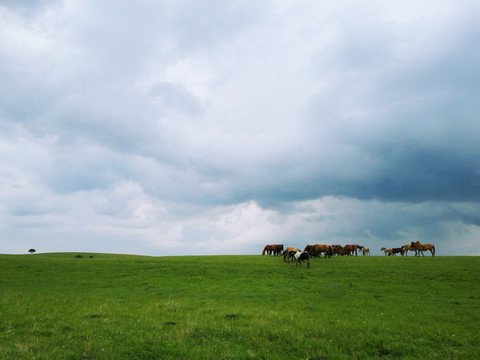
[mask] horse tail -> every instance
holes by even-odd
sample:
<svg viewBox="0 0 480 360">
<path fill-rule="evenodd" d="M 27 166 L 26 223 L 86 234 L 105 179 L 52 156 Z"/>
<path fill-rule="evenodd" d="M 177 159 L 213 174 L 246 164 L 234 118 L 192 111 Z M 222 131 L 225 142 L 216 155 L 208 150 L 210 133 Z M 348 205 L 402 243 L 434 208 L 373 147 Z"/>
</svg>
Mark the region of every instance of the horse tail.
<svg viewBox="0 0 480 360">
<path fill-rule="evenodd" d="M 436 246 L 432 245 L 433 250 L 432 255 L 433 256 L 435 256 L 435 247 Z"/>
</svg>

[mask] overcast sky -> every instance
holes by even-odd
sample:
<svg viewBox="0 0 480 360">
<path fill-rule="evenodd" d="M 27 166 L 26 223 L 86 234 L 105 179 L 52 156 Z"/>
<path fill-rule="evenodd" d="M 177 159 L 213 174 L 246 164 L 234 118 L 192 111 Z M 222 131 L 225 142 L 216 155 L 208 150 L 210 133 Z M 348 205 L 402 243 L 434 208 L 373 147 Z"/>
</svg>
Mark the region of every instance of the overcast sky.
<svg viewBox="0 0 480 360">
<path fill-rule="evenodd" d="M 373 255 L 381 255 L 380 248 L 398 246 L 415 241 L 435 244 L 438 255 L 480 255 L 480 1 L 467 1 L 225 1 L 182 1 L 4 0 L 0 7 L 0 253 L 26 253 L 31 247 L 40 252 L 79 251 L 158 255 L 231 254 L 260 254 L 265 244 L 280 243 L 303 248 L 307 244 L 362 244 L 370 247 Z"/>
</svg>

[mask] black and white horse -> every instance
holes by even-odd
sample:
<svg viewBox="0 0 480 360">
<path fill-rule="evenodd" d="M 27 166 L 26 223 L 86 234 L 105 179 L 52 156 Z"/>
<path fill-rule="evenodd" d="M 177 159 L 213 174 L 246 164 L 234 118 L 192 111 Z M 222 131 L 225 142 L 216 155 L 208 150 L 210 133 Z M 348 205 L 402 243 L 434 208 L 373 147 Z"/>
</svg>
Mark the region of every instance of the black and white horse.
<svg viewBox="0 0 480 360">
<path fill-rule="evenodd" d="M 309 263 L 310 255 L 309 253 L 304 251 L 305 252 L 296 252 L 294 256 L 296 264 L 296 267 L 298 267 L 298 264 L 302 265 L 302 261 L 307 261 L 307 268 L 311 267 L 310 266 L 310 261 Z"/>
</svg>

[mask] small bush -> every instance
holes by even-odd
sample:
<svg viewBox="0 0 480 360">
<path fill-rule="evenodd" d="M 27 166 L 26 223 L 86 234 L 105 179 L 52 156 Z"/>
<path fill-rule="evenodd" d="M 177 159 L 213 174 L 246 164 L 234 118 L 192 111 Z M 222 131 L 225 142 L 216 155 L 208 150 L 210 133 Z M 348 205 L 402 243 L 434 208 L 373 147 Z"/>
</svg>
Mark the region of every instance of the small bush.
<svg viewBox="0 0 480 360">
<path fill-rule="evenodd" d="M 80 254 L 76 255 L 75 254 L 74 258 L 84 258 L 84 256 Z"/>
</svg>

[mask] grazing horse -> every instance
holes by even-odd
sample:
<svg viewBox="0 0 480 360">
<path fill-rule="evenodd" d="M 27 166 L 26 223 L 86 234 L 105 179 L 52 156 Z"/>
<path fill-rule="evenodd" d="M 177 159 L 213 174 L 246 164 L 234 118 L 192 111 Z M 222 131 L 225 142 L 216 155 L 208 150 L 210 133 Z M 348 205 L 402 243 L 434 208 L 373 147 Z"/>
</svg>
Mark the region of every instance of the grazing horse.
<svg viewBox="0 0 480 360">
<path fill-rule="evenodd" d="M 412 251 L 415 252 L 415 256 L 417 255 L 417 251 L 416 249 L 411 247 L 411 245 L 406 244 L 401 247 L 404 251 L 405 252 L 405 256 L 408 256 L 408 251 Z"/>
<path fill-rule="evenodd" d="M 271 255 L 271 254 L 274 250 L 275 249 L 275 245 L 266 245 L 263 250 L 262 253 L 262 255 L 268 254 L 266 255 Z"/>
<path fill-rule="evenodd" d="M 404 252 L 403 248 L 392 248 L 392 250 L 391 254 L 394 256 L 396 256 L 397 253 L 400 253 L 402 257 L 403 255 L 404 257 Z"/>
<path fill-rule="evenodd" d="M 333 254 L 333 250 L 331 246 L 324 244 L 317 244 L 311 249 L 310 254 L 313 256 L 319 256 L 322 254 L 324 254 L 324 258 L 328 257 L 326 256 L 331 257 Z"/>
<path fill-rule="evenodd" d="M 324 258 L 328 258 L 327 257 L 330 259 L 334 254 L 334 252 L 332 246 L 328 246 L 328 248 L 326 252 L 325 253 Z"/>
<path fill-rule="evenodd" d="M 383 247 L 382 246 L 381 251 L 384 251 L 386 257 L 387 255 L 388 253 L 388 256 L 391 256 L 392 250 L 391 248 L 385 249 L 387 248 Z"/>
<path fill-rule="evenodd" d="M 274 245 L 266 245 L 262 252 L 262 255 L 266 255 L 264 254 L 267 253 L 267 255 L 272 255 L 272 254 L 276 256 L 280 255 L 283 251 L 284 246 L 280 244 L 276 244 Z"/>
<path fill-rule="evenodd" d="M 411 247 L 415 249 L 423 255 L 421 256 L 424 256 L 423 251 L 430 251 L 432 255 L 432 257 L 435 256 L 435 246 L 432 244 L 422 244 L 418 241 L 414 242 L 411 242 Z"/>
<path fill-rule="evenodd" d="M 307 261 L 307 268 L 310 268 L 310 261 L 309 263 L 310 254 L 307 252 L 296 252 L 294 256 L 294 257 L 296 263 L 296 267 L 298 267 L 298 264 L 303 264 L 300 262 L 304 261 Z"/>
<path fill-rule="evenodd" d="M 356 257 L 357 255 L 357 251 L 363 249 L 364 247 L 356 244 L 350 245 L 349 246 L 348 244 L 344 246 L 343 251 L 344 255 L 351 255 L 355 254 Z"/>
<path fill-rule="evenodd" d="M 274 254 L 275 256 L 279 256 L 283 253 L 284 247 L 284 245 L 282 244 L 277 244 L 275 249 Z"/>
<path fill-rule="evenodd" d="M 344 256 L 344 255 L 349 256 L 353 254 L 354 250 L 352 245 L 347 244 L 347 245 L 344 246 L 341 252 L 341 255 Z"/>
<path fill-rule="evenodd" d="M 370 251 L 369 247 L 364 247 L 362 252 L 363 256 L 364 256 L 368 254 L 370 257 Z"/>
<path fill-rule="evenodd" d="M 308 252 L 313 255 L 313 250 L 316 245 L 306 245 L 305 250 L 304 248 L 304 252 Z"/>
<path fill-rule="evenodd" d="M 291 247 L 287 247 L 284 252 L 283 254 L 284 260 L 284 262 L 290 262 L 290 260 L 294 255 L 295 253 L 300 252 L 301 252 L 299 249 Z"/>
<path fill-rule="evenodd" d="M 342 253 L 343 247 L 340 245 L 332 245 L 332 248 L 335 255 L 341 255 Z"/>
</svg>

